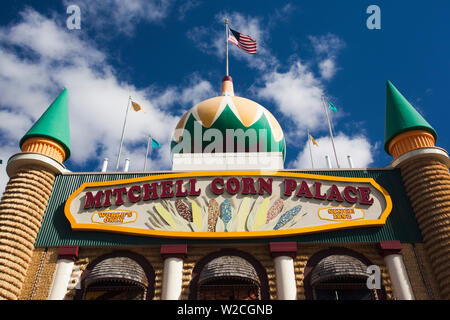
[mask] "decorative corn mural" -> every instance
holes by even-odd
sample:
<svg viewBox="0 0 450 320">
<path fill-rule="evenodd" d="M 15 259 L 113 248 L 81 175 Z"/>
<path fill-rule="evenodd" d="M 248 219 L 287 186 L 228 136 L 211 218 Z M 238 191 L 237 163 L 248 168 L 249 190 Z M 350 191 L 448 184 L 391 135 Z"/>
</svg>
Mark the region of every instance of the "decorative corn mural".
<svg viewBox="0 0 450 320">
<path fill-rule="evenodd" d="M 274 200 L 267 198 L 254 200 L 248 197 L 243 198 L 239 203 L 235 198 L 225 199 L 219 204 L 216 199 L 207 199 L 203 197 L 195 200 L 177 200 L 174 204 L 168 201 L 164 201 L 153 206 L 152 210 L 148 210 L 149 216 L 146 224 L 149 229 L 171 231 L 200 232 L 232 232 L 255 231 L 264 231 L 294 228 L 295 224 L 307 213 L 300 214 L 302 207 L 298 205 L 291 208 L 287 207 L 281 198 Z"/>
</svg>

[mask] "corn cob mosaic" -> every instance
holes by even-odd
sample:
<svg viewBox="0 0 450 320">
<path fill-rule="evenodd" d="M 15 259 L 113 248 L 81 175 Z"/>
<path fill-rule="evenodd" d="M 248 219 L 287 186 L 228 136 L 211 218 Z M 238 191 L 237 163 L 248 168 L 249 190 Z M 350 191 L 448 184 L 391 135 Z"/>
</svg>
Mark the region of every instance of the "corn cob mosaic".
<svg viewBox="0 0 450 320">
<path fill-rule="evenodd" d="M 208 209 L 208 232 L 214 232 L 218 217 L 219 217 L 219 207 L 217 202 L 215 199 L 211 199 L 209 202 Z"/>
<path fill-rule="evenodd" d="M 220 216 L 225 226 L 225 232 L 227 232 L 227 225 L 230 220 L 231 220 L 232 216 L 232 209 L 231 204 L 229 199 L 225 199 L 223 203 L 221 205 Z"/>
<path fill-rule="evenodd" d="M 274 228 L 274 230 L 278 230 L 292 220 L 300 211 L 302 207 L 301 205 L 298 205 L 284 213 L 280 218 Z"/>
<path fill-rule="evenodd" d="M 193 221 L 192 216 L 192 212 L 190 208 L 181 200 L 177 200 L 175 204 L 177 210 L 181 217 L 183 217 L 186 221 L 191 222 Z"/>
<path fill-rule="evenodd" d="M 198 232 L 234 232 L 257 231 L 287 229 L 294 227 L 299 220 L 307 213 L 299 215 L 303 206 L 298 205 L 289 209 L 285 204 L 283 199 L 279 198 L 274 201 L 267 198 L 253 200 L 247 197 L 236 203 L 235 200 L 225 199 L 219 204 L 216 199 L 199 198 L 193 201 L 183 201 L 179 199 L 174 203 L 169 201 L 164 202 L 164 205 L 158 203 L 153 206 L 153 210 L 147 210 L 150 215 L 147 225 L 150 229 L 161 230 L 185 231 Z"/>
</svg>

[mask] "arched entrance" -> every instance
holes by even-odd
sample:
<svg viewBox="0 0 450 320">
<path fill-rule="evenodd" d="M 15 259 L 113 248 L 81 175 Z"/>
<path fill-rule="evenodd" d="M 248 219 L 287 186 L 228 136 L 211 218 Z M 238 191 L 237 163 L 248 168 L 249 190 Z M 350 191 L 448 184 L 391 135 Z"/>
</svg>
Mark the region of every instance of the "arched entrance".
<svg viewBox="0 0 450 320">
<path fill-rule="evenodd" d="M 372 289 L 368 289 L 366 283 L 369 276 L 366 265 L 356 258 L 345 255 L 330 255 L 319 262 L 313 270 L 311 277 L 311 285 L 313 289 L 313 296 L 315 300 L 376 300 L 376 292 Z"/>
<path fill-rule="evenodd" d="M 267 275 L 265 270 L 259 262 L 252 256 L 242 251 L 228 249 L 213 253 L 207 256 L 197 263 L 193 271 L 193 278 L 191 282 L 189 299 L 202 300 L 260 300 L 269 298 Z"/>
<path fill-rule="evenodd" d="M 81 278 L 81 289 L 77 294 L 76 299 L 91 300 L 145 300 L 153 298 L 154 290 L 154 273 L 153 269 L 146 259 L 140 256 L 130 252 L 118 252 L 99 257 L 87 267 Z"/>
<path fill-rule="evenodd" d="M 250 263 L 241 257 L 235 256 L 221 256 L 207 263 L 200 274 L 198 284 L 198 300 L 260 300 L 260 283 L 256 271 Z"/>
<path fill-rule="evenodd" d="M 325 250 L 317 253 L 310 258 L 305 269 L 305 277 L 304 279 L 305 293 L 307 299 L 322 300 L 377 300 L 384 299 L 385 295 L 384 288 L 378 289 L 368 288 L 367 281 L 371 273 L 368 272 L 368 266 L 373 264 L 362 255 L 350 250 L 343 248 L 332 248 L 334 249 Z"/>
</svg>

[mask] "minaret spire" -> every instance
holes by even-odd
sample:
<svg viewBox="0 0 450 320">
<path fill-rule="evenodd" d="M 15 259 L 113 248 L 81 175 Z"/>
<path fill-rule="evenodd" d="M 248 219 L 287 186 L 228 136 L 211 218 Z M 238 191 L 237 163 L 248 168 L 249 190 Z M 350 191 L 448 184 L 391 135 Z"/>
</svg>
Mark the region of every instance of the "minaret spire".
<svg viewBox="0 0 450 320">
<path fill-rule="evenodd" d="M 398 90 L 393 86 L 391 82 L 387 81 L 386 92 L 386 116 L 385 149 L 394 159 L 392 166 L 400 169 L 402 179 L 423 236 L 426 252 L 433 269 L 433 274 L 440 287 L 440 294 L 442 299 L 450 299 L 450 259 L 450 242 L 446 240 L 450 229 L 450 222 L 447 216 L 450 211 L 450 176 L 449 172 L 450 160 L 446 151 L 435 146 L 437 135 L 435 131 L 431 126 L 414 108 Z"/>
<path fill-rule="evenodd" d="M 70 130 L 68 104 L 68 96 L 67 89 L 64 89 L 48 108 L 21 139 L 19 144 L 23 152 L 30 152 L 41 153 L 54 159 L 61 163 L 70 157 Z"/>
<path fill-rule="evenodd" d="M 386 87 L 386 113 L 385 136 L 385 151 L 393 156 L 397 158 L 400 154 L 421 146 L 424 147 L 432 147 L 436 141 L 437 137 L 437 133 L 433 128 L 416 110 L 391 82 L 387 80 Z M 411 144 L 412 140 L 416 140 L 416 143 L 421 143 L 421 145 L 415 145 L 405 146 Z M 412 139 L 411 136 L 421 136 L 421 139 Z"/>
</svg>

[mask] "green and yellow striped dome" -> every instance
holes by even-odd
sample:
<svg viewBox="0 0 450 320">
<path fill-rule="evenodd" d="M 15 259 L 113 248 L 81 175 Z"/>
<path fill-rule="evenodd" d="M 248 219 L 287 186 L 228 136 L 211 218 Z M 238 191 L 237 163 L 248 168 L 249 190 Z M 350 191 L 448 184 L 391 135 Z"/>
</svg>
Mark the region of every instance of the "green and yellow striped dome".
<svg viewBox="0 0 450 320">
<path fill-rule="evenodd" d="M 220 152 L 216 149 L 211 151 L 211 145 L 223 145 L 223 152 L 282 152 L 285 159 L 285 139 L 281 126 L 275 118 L 266 108 L 255 102 L 245 98 L 234 96 L 233 87 L 231 77 L 227 76 L 223 78 L 221 96 L 214 97 L 198 103 L 183 116 L 177 125 L 172 140 L 171 147 L 172 153 L 185 153 L 180 146 L 186 138 L 185 134 L 188 132 L 191 139 L 191 152 Z M 215 141 L 220 132 L 222 141 Z M 201 129 L 202 135 L 198 137 L 194 136 Z M 241 140 L 232 134 L 243 136 Z M 207 129 L 215 129 L 208 133 Z"/>
</svg>

